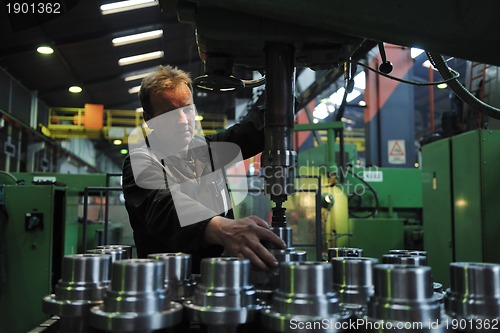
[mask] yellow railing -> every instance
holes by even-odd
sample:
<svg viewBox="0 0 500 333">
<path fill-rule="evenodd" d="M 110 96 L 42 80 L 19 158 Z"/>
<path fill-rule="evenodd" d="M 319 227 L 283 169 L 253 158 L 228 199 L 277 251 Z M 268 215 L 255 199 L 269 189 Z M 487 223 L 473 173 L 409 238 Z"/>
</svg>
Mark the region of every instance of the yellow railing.
<svg viewBox="0 0 500 333">
<path fill-rule="evenodd" d="M 42 133 L 51 138 L 56 139 L 83 138 L 95 139 L 100 138 L 111 140 L 116 139 L 120 139 L 125 142 L 129 134 L 132 129 L 142 125 L 144 121 L 141 113 L 133 110 L 104 110 L 103 117 L 103 127 L 100 129 L 90 129 L 85 127 L 84 120 L 84 116 L 85 112 L 84 108 L 58 108 L 49 108 L 48 122 L 47 126 L 40 125 Z M 203 134 L 213 134 L 227 127 L 227 119 L 226 115 L 206 114 L 202 116 L 201 125 L 203 129 Z"/>
</svg>

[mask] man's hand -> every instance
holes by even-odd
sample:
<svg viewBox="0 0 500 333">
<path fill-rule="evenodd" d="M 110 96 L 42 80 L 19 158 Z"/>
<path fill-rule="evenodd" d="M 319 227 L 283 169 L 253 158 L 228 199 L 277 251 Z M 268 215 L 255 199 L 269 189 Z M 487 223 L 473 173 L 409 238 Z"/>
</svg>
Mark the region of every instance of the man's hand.
<svg viewBox="0 0 500 333">
<path fill-rule="evenodd" d="M 222 245 L 227 253 L 232 256 L 249 259 L 256 267 L 265 270 L 278 264 L 275 258 L 261 243 L 262 240 L 273 242 L 282 248 L 286 248 L 285 242 L 272 232 L 267 222 L 256 216 L 252 216 L 235 220 L 228 219 L 220 216 L 215 216 L 208 224 L 205 231 L 205 239 L 210 243 Z"/>
</svg>

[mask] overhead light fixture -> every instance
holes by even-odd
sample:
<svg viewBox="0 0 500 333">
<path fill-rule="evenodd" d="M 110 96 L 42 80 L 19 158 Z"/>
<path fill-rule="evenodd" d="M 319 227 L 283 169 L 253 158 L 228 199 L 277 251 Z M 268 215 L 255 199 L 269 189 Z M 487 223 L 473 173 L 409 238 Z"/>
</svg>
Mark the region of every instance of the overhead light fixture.
<svg viewBox="0 0 500 333">
<path fill-rule="evenodd" d="M 366 87 L 366 75 L 364 71 L 362 71 L 354 77 L 354 87 L 360 89 L 364 90 Z"/>
<path fill-rule="evenodd" d="M 314 108 L 313 112 L 313 116 L 316 118 L 321 119 L 325 119 L 329 114 L 327 105 L 324 103 L 320 103 Z"/>
<path fill-rule="evenodd" d="M 412 49 L 411 47 L 410 54 L 412 59 L 414 59 L 418 57 L 420 55 L 425 52 L 423 49 L 413 47 Z"/>
<path fill-rule="evenodd" d="M 122 144 L 122 140 L 118 139 L 115 139 L 113 142 L 114 145 L 118 145 L 117 146 Z"/>
<path fill-rule="evenodd" d="M 138 107 L 138 109 L 137 107 L 135 111 L 139 113 L 145 112 L 144 111 L 142 107 Z"/>
<path fill-rule="evenodd" d="M 364 107 L 366 106 L 366 102 L 363 100 L 362 100 L 358 102 L 358 105 Z"/>
<path fill-rule="evenodd" d="M 132 74 L 125 77 L 124 78 L 124 79 L 126 82 L 143 79 L 145 77 L 154 72 L 154 70 L 150 70 L 145 72 L 140 73 Z"/>
<path fill-rule="evenodd" d="M 351 102 L 362 94 L 361 93 L 359 90 L 354 89 L 352 92 L 347 95 L 346 102 Z"/>
<path fill-rule="evenodd" d="M 120 152 L 120 154 L 124 155 L 128 154 L 128 150 L 126 149 L 121 149 Z"/>
<path fill-rule="evenodd" d="M 163 29 L 158 29 L 160 30 L 156 30 L 137 34 L 120 37 L 119 37 L 112 39 L 113 46 L 121 46 L 139 42 L 160 38 L 163 36 Z"/>
<path fill-rule="evenodd" d="M 131 88 L 127 91 L 131 94 L 135 94 L 139 92 L 141 87 L 142 86 L 135 86 Z"/>
<path fill-rule="evenodd" d="M 316 124 L 320 121 L 316 118 L 314 118 L 313 121 L 314 124 Z"/>
<path fill-rule="evenodd" d="M 444 89 L 448 87 L 447 83 L 440 83 L 442 84 L 438 84 L 437 87 L 437 88 L 442 89 Z"/>
<path fill-rule="evenodd" d="M 118 61 L 119 65 L 122 66 L 128 65 L 141 62 L 157 59 L 161 58 L 165 55 L 163 51 L 155 51 L 153 52 L 147 53 L 128 57 L 122 58 Z"/>
<path fill-rule="evenodd" d="M 79 86 L 72 86 L 67 89 L 72 93 L 80 93 L 82 92 L 82 88 Z"/>
<path fill-rule="evenodd" d="M 54 53 L 54 49 L 48 46 L 41 46 L 37 48 L 37 52 L 38 52 L 42 54 L 50 54 Z"/>
<path fill-rule="evenodd" d="M 106 4 L 100 7 L 102 14 L 105 15 L 117 13 L 127 11 L 139 9 L 148 7 L 157 6 L 157 2 L 154 0 L 129 0 L 127 1 L 123 1 Z"/>
</svg>

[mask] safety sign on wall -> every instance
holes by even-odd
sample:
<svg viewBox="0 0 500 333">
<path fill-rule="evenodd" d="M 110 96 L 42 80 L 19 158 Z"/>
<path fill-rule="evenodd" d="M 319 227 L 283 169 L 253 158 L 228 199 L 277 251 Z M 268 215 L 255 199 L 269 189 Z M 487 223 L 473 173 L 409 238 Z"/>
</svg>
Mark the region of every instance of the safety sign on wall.
<svg viewBox="0 0 500 333">
<path fill-rule="evenodd" d="M 405 140 L 388 140 L 388 163 L 393 164 L 405 164 L 406 162 Z"/>
</svg>

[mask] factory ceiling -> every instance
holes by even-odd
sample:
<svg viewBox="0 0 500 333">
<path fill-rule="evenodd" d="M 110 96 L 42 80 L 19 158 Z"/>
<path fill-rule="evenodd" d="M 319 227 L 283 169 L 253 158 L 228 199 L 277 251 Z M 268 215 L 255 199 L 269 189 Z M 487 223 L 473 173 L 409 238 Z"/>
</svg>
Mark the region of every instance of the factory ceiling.
<svg viewBox="0 0 500 333">
<path fill-rule="evenodd" d="M 103 104 L 105 109 L 134 110 L 141 106 L 136 94 L 132 89 L 140 84 L 140 78 L 126 80 L 127 76 L 143 73 L 160 65 L 171 64 L 189 72 L 195 77 L 204 74 L 204 65 L 200 59 L 193 25 L 180 23 L 175 12 L 161 12 L 158 3 L 139 9 L 103 15 L 101 5 L 111 3 L 112 0 L 93 1 L 87 0 L 60 0 L 62 15 L 47 14 L 43 15 L 12 14 L 15 8 L 4 6 L 0 11 L 0 66 L 31 91 L 36 92 L 37 97 L 49 107 L 61 107 L 82 108 L 85 103 Z M 229 119 L 234 118 L 234 102 L 229 101 L 235 95 L 222 97 L 212 94 L 195 94 L 195 102 L 199 110 L 205 113 L 216 113 L 228 115 Z M 161 31 L 162 37 L 125 45 L 113 46 L 113 40 L 120 37 L 145 33 L 150 31 Z M 151 52 L 158 52 L 163 55 L 157 59 L 121 66 L 118 59 Z M 39 54 L 36 49 L 43 45 L 49 46 L 54 49 L 54 54 Z M 69 93 L 68 88 L 75 85 L 81 86 L 84 90 L 80 94 Z M 416 78 L 427 78 L 427 69 L 419 69 L 415 74 Z M 416 97 L 416 109 L 422 108 L 418 104 L 427 98 L 423 95 Z M 362 119 L 362 108 L 356 111 L 357 119 Z M 111 150 L 112 146 L 103 143 L 102 148 Z M 115 156 L 117 163 L 122 157 L 117 153 Z M 446 104 L 446 94 L 443 94 L 442 102 Z M 308 21 L 316 29 L 315 23 Z M 6 0 L 5 4 L 15 3 Z M 30 1 L 36 4 L 43 1 Z"/>
</svg>

